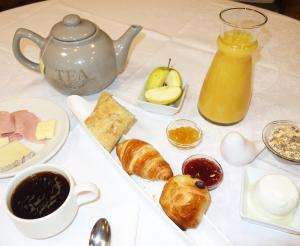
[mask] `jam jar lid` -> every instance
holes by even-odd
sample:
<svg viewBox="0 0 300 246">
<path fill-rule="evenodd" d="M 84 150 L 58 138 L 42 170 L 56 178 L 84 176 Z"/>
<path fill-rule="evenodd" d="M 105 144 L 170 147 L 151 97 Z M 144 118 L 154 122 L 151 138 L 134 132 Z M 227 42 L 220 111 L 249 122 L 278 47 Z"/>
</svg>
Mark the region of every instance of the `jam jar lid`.
<svg viewBox="0 0 300 246">
<path fill-rule="evenodd" d="M 81 19 L 78 15 L 72 14 L 71 14 L 64 17 L 63 20 L 54 25 L 50 33 L 55 39 L 68 42 L 77 41 L 83 40 L 91 36 L 95 33 L 97 28 L 95 24 L 85 19 Z"/>
</svg>

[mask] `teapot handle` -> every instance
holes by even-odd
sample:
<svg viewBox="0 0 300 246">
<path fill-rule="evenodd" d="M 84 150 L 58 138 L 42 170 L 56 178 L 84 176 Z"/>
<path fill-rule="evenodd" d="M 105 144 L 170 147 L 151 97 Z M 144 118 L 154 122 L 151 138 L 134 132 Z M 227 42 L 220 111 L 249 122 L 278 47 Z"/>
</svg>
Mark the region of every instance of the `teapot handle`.
<svg viewBox="0 0 300 246">
<path fill-rule="evenodd" d="M 40 64 L 31 61 L 24 56 L 21 50 L 20 46 L 20 42 L 22 38 L 25 38 L 30 40 L 37 44 L 40 49 L 44 46 L 45 40 L 44 38 L 37 34 L 27 29 L 21 28 L 19 28 L 16 32 L 13 39 L 13 47 L 12 45 L 14 55 L 19 62 L 25 66 L 35 71 L 41 72 L 40 71 Z"/>
</svg>

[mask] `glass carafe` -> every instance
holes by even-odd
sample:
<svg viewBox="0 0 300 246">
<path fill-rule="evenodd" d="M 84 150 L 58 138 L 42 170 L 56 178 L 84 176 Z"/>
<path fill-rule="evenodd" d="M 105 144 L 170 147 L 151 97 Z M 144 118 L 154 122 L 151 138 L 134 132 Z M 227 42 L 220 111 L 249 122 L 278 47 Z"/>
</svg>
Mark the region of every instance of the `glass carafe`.
<svg viewBox="0 0 300 246">
<path fill-rule="evenodd" d="M 252 55 L 258 46 L 257 37 L 260 27 L 264 25 L 267 21 L 267 17 L 258 11 L 246 8 L 231 8 L 221 11 L 219 15 L 222 22 L 222 30 L 217 40 L 218 49 L 204 81 L 200 94 L 198 102 L 198 109 L 201 115 L 208 120 L 214 123 L 225 125 L 233 124 L 242 120 L 247 113 L 251 98 L 252 90 L 252 84 L 251 80 L 252 70 Z"/>
</svg>

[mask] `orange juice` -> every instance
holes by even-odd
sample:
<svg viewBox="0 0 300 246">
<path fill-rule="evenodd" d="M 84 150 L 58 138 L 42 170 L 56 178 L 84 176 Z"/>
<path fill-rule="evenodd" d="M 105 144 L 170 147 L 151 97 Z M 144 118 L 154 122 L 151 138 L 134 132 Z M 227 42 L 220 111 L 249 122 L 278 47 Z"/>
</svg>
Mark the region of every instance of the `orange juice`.
<svg viewBox="0 0 300 246">
<path fill-rule="evenodd" d="M 218 45 L 218 49 L 204 82 L 201 91 L 198 103 L 198 111 L 207 119 L 218 124 L 233 124 L 238 122 L 243 119 L 247 112 L 251 98 L 252 88 L 251 82 L 252 66 L 252 54 L 255 50 L 257 46 L 257 41 L 253 39 L 251 33 L 243 30 L 231 30 L 224 32 L 223 37 L 219 36 L 217 41 Z"/>
</svg>

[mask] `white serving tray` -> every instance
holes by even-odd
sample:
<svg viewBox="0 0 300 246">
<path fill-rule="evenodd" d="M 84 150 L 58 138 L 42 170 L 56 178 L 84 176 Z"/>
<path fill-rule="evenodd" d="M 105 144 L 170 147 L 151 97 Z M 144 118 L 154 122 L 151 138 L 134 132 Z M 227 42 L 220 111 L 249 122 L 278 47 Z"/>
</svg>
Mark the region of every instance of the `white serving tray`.
<svg viewBox="0 0 300 246">
<path fill-rule="evenodd" d="M 150 205 L 159 216 L 165 224 L 173 229 L 175 233 L 180 236 L 186 241 L 187 245 L 195 245 L 217 246 L 221 245 L 224 246 L 233 244 L 225 236 L 211 221 L 207 216 L 204 216 L 200 224 L 196 229 L 192 229 L 185 231 L 183 231 L 170 220 L 161 208 L 158 202 L 160 194 L 164 184 L 162 181 L 150 181 L 134 176 L 130 176 L 124 171 L 119 162 L 114 149 L 111 154 L 101 145 L 86 127 L 84 121 L 92 111 L 95 105 L 92 105 L 83 98 L 79 96 L 72 95 L 68 97 L 67 102 L 68 106 L 83 127 L 85 131 L 99 148 L 99 149 L 111 162 L 119 173 L 122 178 L 126 180 L 138 194 L 138 195 L 142 197 L 144 202 Z M 153 137 L 149 131 L 150 129 L 154 129 L 156 125 L 167 125 L 168 123 L 166 119 L 149 113 L 118 98 L 114 98 L 136 116 L 137 121 L 133 127 L 124 138 L 136 138 L 140 136 L 139 138 L 151 143 L 151 139 Z M 172 169 L 174 169 L 171 164 Z"/>
<path fill-rule="evenodd" d="M 285 176 L 289 178 L 296 186 L 300 191 L 300 178 L 278 168 L 273 168 L 269 170 L 261 168 L 255 167 L 249 167 L 245 168 L 241 194 L 240 210 L 240 214 L 242 218 L 248 221 L 274 229 L 293 234 L 300 234 L 300 203 L 294 213 L 281 219 L 272 219 L 262 213 L 258 213 L 254 206 L 252 202 L 251 195 L 251 191 L 252 193 L 255 183 L 264 176 L 270 174 L 280 174 Z"/>
</svg>

